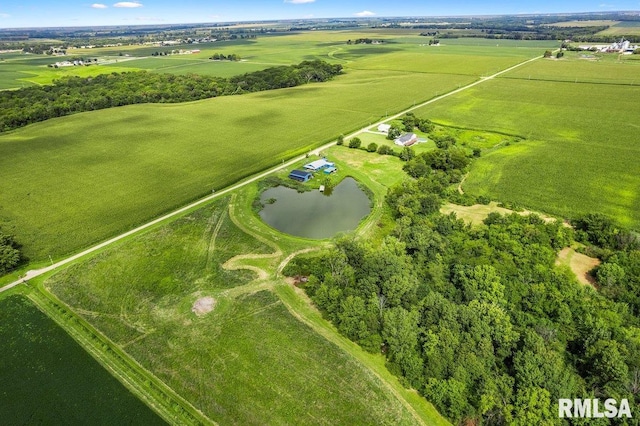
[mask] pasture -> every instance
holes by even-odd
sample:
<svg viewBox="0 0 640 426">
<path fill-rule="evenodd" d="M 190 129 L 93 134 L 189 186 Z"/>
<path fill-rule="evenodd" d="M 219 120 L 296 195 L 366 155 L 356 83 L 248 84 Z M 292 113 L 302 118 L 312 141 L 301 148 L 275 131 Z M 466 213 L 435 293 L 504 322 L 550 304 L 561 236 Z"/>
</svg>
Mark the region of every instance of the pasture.
<svg viewBox="0 0 640 426">
<path fill-rule="evenodd" d="M 167 225 L 131 239 L 122 245 L 109 249 L 50 278 L 44 285 L 183 397 L 219 424 L 413 424 L 415 420 L 405 404 L 381 379 L 350 354 L 316 332 L 290 312 L 289 305 L 298 299 L 280 295 L 279 284 L 261 272 L 265 266 L 273 271 L 279 260 L 292 250 L 309 245 L 285 236 L 271 237 L 279 245 L 262 243 L 263 236 L 246 234 L 243 227 L 256 232 L 255 219 L 245 220 L 251 197 L 242 196 L 237 199 L 225 198 Z M 216 301 L 212 311 L 200 316 L 191 311 L 195 301 L 211 296 Z M 436 421 L 440 419 L 425 402 L 414 404 Z M 248 266 L 258 272 L 234 269 Z M 259 228 L 270 232 L 263 223 Z"/>
<path fill-rule="evenodd" d="M 509 72 L 505 76 L 426 107 L 417 113 L 433 120 L 445 123 L 504 132 L 519 135 L 526 140 L 492 152 L 474 162 L 463 189 L 475 195 L 487 195 L 493 198 L 568 218 L 591 212 L 599 212 L 609 215 L 623 225 L 638 229 L 640 225 L 640 200 L 637 190 L 640 184 L 640 148 L 636 138 L 640 108 L 636 100 L 640 95 L 640 87 L 627 85 L 615 80 L 610 84 L 601 84 L 513 79 Z M 574 72 L 589 73 L 595 78 L 603 71 L 599 63 L 576 63 L 576 69 L 571 68 L 571 63 L 549 63 L 545 61 L 536 61 L 512 73 L 517 76 L 539 73 L 549 75 L 554 65 L 559 79 Z M 624 65 L 619 66 L 625 69 L 635 69 L 635 65 Z"/>
<path fill-rule="evenodd" d="M 166 424 L 163 420 L 131 393 L 57 325 L 22 296 L 10 296 L 0 300 L 0 357 L 2 364 L 0 371 L 1 394 L 0 403 L 0 415 L 4 424 Z"/>
<path fill-rule="evenodd" d="M 474 81 L 480 74 L 541 54 L 536 41 L 533 48 L 523 48 L 527 43 L 507 43 L 498 47 L 472 40 L 469 46 L 457 41 L 448 55 L 446 45 L 434 50 L 427 50 L 412 42 L 389 44 L 389 53 L 379 53 L 380 46 L 348 46 L 342 42 L 340 48 L 357 50 L 359 57 L 345 62 L 345 74 L 330 82 L 246 95 L 223 97 L 183 104 L 136 105 L 80 114 L 39 123 L 0 136 L 0 228 L 17 236 L 30 260 L 57 258 L 92 244 L 209 193 L 331 140 L 415 104 Z M 314 33 L 266 38 L 264 42 L 272 43 L 271 54 L 295 44 L 298 56 L 311 43 L 310 52 L 336 51 L 335 42 L 359 33 Z M 484 51 L 465 67 L 463 52 Z M 413 64 L 402 49 L 420 52 Z M 453 61 L 456 66 L 426 67 L 432 59 L 437 65 Z M 128 61 L 131 65 L 148 59 Z"/>
</svg>

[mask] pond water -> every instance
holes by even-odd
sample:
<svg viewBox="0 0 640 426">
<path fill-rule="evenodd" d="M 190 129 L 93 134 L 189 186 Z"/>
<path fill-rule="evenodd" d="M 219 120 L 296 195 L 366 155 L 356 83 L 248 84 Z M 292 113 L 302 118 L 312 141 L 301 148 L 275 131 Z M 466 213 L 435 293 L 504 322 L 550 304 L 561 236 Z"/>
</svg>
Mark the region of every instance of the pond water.
<svg viewBox="0 0 640 426">
<path fill-rule="evenodd" d="M 353 178 L 345 178 L 340 184 L 333 189 L 330 195 L 326 195 L 317 190 L 300 193 L 293 189 L 282 186 L 271 188 L 263 192 L 260 199 L 264 207 L 259 214 L 264 221 L 274 228 L 286 233 L 302 237 L 317 239 L 331 238 L 338 233 L 354 230 L 362 219 L 370 213 L 371 209 L 369 199 Z M 267 203 L 271 199 L 275 199 L 275 203 Z"/>
</svg>

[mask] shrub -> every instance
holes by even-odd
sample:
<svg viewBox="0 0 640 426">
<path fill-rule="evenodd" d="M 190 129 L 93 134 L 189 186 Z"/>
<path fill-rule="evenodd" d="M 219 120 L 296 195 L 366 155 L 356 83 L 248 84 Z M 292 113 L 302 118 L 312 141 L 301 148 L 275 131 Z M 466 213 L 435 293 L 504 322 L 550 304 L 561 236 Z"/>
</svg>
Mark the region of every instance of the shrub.
<svg viewBox="0 0 640 426">
<path fill-rule="evenodd" d="M 357 137 L 353 137 L 349 142 L 349 148 L 359 148 L 361 145 L 361 140 Z"/>
<path fill-rule="evenodd" d="M 378 148 L 377 144 L 375 143 L 370 143 L 367 148 L 367 151 L 370 152 L 376 152 L 376 151 Z"/>
<path fill-rule="evenodd" d="M 377 150 L 378 154 L 383 155 L 393 155 L 393 149 L 390 147 L 385 145 L 381 145 Z"/>
</svg>

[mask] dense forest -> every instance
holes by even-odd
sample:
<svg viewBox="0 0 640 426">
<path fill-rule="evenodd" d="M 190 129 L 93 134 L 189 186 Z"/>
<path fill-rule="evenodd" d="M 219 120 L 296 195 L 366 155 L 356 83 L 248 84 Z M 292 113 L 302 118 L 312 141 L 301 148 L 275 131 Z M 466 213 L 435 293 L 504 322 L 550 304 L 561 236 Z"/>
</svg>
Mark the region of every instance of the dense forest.
<svg viewBox="0 0 640 426">
<path fill-rule="evenodd" d="M 162 103 L 183 102 L 227 95 L 231 95 L 297 86 L 305 83 L 326 81 L 341 73 L 342 65 L 332 65 L 320 60 L 315 60 L 289 66 L 281 66 L 227 78 L 196 75 L 179 75 L 145 72 L 147 71 L 104 74 L 93 77 L 69 77 L 55 81 L 53 85 L 29 87 L 13 91 L 0 91 L 0 131 L 5 131 L 24 126 L 28 124 L 80 112 L 141 103 Z"/>
<path fill-rule="evenodd" d="M 548 222 L 536 216 L 490 214 L 481 226 L 472 228 L 454 216 L 439 214 L 440 205 L 471 160 L 454 144 L 443 143 L 438 149 L 409 159 L 404 168 L 413 177 L 388 191 L 387 203 L 396 228 L 379 243 L 344 238 L 337 240 L 335 248 L 320 256 L 294 259 L 285 272 L 292 275 L 310 275 L 304 288 L 329 320 L 345 335 L 370 352 L 384 352 L 391 370 L 433 403 L 454 424 L 558 424 L 558 398 L 627 398 L 636 414 L 640 398 L 640 340 L 639 325 L 640 243 L 637 235 L 616 227 L 608 218 L 591 214 L 575 221 L 575 230 L 558 222 Z M 570 270 L 555 266 L 558 251 L 578 239 L 588 245 L 587 250 L 605 260 L 597 271 L 598 289 L 579 284 Z"/>
<path fill-rule="evenodd" d="M 12 270 L 24 260 L 21 253 L 19 244 L 15 240 L 13 236 L 4 233 L 0 231 L 0 276 Z"/>
</svg>

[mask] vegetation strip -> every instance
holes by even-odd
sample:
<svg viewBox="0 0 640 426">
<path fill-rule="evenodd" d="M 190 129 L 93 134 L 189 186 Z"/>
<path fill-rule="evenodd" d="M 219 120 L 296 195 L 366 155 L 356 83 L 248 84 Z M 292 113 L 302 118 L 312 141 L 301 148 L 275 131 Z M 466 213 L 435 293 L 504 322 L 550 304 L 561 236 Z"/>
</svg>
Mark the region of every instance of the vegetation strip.
<svg viewBox="0 0 640 426">
<path fill-rule="evenodd" d="M 128 355 L 102 334 L 58 300 L 50 293 L 40 288 L 36 291 L 30 292 L 27 296 L 37 307 L 51 318 L 81 345 L 88 352 L 136 395 L 157 412 L 166 420 L 173 424 L 203 425 L 210 424 L 216 424 L 156 377 L 150 373 L 137 363 Z"/>
</svg>

